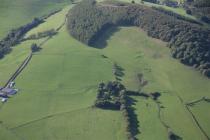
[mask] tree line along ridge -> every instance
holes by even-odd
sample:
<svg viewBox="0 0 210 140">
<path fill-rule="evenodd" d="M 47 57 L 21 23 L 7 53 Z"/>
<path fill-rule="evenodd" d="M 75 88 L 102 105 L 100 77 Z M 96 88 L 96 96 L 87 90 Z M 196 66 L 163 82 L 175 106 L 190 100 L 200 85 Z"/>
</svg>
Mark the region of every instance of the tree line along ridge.
<svg viewBox="0 0 210 140">
<path fill-rule="evenodd" d="M 210 77 L 210 29 L 203 26 L 202 25 L 184 18 L 181 18 L 170 13 L 164 12 L 160 10 L 145 6 L 137 4 L 118 2 L 113 2 L 107 1 L 102 3 L 98 3 L 93 0 L 87 0 L 82 2 L 81 2 L 71 9 L 67 16 L 68 20 L 68 28 L 69 32 L 73 37 L 82 42 L 88 45 L 92 46 L 94 43 L 106 29 L 112 26 L 136 26 L 141 28 L 146 31 L 149 36 L 159 39 L 163 41 L 168 42 L 168 47 L 170 48 L 172 57 L 179 59 L 181 63 L 191 66 L 195 68 L 201 72 L 204 76 Z"/>
</svg>

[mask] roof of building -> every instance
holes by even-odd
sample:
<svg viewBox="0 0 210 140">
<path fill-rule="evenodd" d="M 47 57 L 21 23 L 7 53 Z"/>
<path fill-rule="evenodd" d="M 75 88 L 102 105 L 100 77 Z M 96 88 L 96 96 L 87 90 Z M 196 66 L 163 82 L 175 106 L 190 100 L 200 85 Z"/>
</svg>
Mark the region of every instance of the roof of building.
<svg viewBox="0 0 210 140">
<path fill-rule="evenodd" d="M 3 88 L 1 91 L 7 94 L 13 95 L 17 93 L 17 90 L 10 88 Z"/>
<path fill-rule="evenodd" d="M 2 98 L 1 100 L 3 103 L 7 101 L 9 99 L 7 98 Z"/>
<path fill-rule="evenodd" d="M 0 97 L 4 98 L 8 98 L 8 96 L 3 93 L 0 92 Z"/>
</svg>

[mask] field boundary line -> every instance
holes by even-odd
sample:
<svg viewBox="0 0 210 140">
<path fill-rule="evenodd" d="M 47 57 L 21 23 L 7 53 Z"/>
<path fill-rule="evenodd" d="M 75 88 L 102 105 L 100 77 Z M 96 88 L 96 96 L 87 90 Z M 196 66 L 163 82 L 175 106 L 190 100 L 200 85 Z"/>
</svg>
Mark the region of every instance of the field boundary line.
<svg viewBox="0 0 210 140">
<path fill-rule="evenodd" d="M 27 65 L 31 59 L 32 57 L 32 53 L 30 53 L 28 57 L 24 60 L 14 73 L 13 75 L 12 73 L 12 75 L 5 85 L 4 87 L 8 87 L 9 83 L 15 80 L 17 77 L 23 70 Z"/>
<path fill-rule="evenodd" d="M 207 139 L 208 140 L 210 140 L 210 138 L 205 131 L 201 126 L 199 123 L 199 122 L 196 117 L 193 113 L 188 106 L 189 105 L 186 105 L 185 104 L 186 108 L 191 115 L 193 119 L 199 128 L 201 132 L 202 130 L 202 132 L 205 136 Z"/>
<path fill-rule="evenodd" d="M 208 140 L 210 140 L 210 138 L 205 131 L 201 126 L 199 122 L 193 113 L 189 108 L 188 105 L 189 107 L 189 103 L 184 103 L 184 100 L 180 97 L 182 96 L 178 96 L 180 95 L 176 92 L 175 92 L 177 97 L 178 97 L 181 103 L 185 108 L 190 115 L 194 122 L 198 128 L 206 138 Z M 201 100 L 197 100 L 195 102 L 199 101 Z"/>
<path fill-rule="evenodd" d="M 185 104 L 188 106 L 192 106 L 197 104 L 198 103 L 203 102 L 201 101 L 206 102 L 210 102 L 210 99 L 205 97 L 205 96 L 200 99 L 195 100 Z"/>
<path fill-rule="evenodd" d="M 17 138 L 21 140 L 27 140 L 23 137 L 18 135 L 15 131 L 8 128 L 8 126 L 4 125 L 6 124 L 0 123 L 0 126 L 13 135 Z"/>
<path fill-rule="evenodd" d="M 70 113 L 77 111 L 84 110 L 90 108 L 90 106 L 88 107 L 82 108 L 69 111 L 61 112 L 52 114 L 42 117 L 41 118 L 30 121 L 16 126 L 8 129 L 12 130 L 17 129 L 18 129 L 18 128 L 26 126 L 31 124 L 37 122 L 47 119 L 62 115 Z"/>
</svg>

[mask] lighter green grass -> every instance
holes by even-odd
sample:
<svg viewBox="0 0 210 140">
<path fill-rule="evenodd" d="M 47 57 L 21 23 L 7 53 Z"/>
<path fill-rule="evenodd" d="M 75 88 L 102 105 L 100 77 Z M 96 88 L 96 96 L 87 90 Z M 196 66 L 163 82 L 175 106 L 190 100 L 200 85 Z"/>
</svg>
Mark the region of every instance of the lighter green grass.
<svg viewBox="0 0 210 140">
<path fill-rule="evenodd" d="M 156 4 L 148 2 L 146 2 L 142 3 L 141 0 L 135 0 L 135 3 L 143 5 L 150 7 L 160 7 L 173 12 L 181 15 L 188 18 L 192 19 L 196 19 L 197 18 L 193 16 L 186 13 L 185 9 L 184 9 L 181 7 L 176 8 L 170 7 L 163 5 Z M 119 0 L 121 1 L 130 3 L 133 1 L 131 0 Z"/>
<path fill-rule="evenodd" d="M 105 111 L 96 109 L 92 109 L 88 108 L 86 109 L 82 109 L 55 116 L 51 118 L 37 122 L 34 124 L 30 124 L 26 126 L 16 129 L 16 132 L 22 134 L 25 138 L 30 139 L 34 136 L 35 136 L 37 140 L 47 139 L 50 140 L 62 139 L 67 140 L 80 140 L 84 139 L 97 140 L 97 139 L 104 140 L 110 139 L 111 140 L 115 140 L 120 139 L 118 140 L 123 140 L 124 138 L 120 136 L 120 133 L 119 128 L 122 124 L 121 120 L 122 118 L 121 114 L 119 112 L 111 111 Z M 52 128 L 50 129 L 47 128 Z"/>
<path fill-rule="evenodd" d="M 107 39 L 108 47 L 102 50 L 107 57 L 111 60 L 116 62 L 125 69 L 125 76 L 123 79 L 123 83 L 125 83 L 129 88 L 134 90 L 138 89 L 138 84 L 136 76 L 137 73 L 142 73 L 146 76 L 144 77 L 149 81 L 149 85 L 145 89 L 146 92 L 150 92 L 159 91 L 162 95 L 160 99 L 161 103 L 165 108 L 163 109 L 161 114 L 165 122 L 171 127 L 173 131 L 179 135 L 184 139 L 188 140 L 193 139 L 204 139 L 204 137 L 198 128 L 195 124 L 190 115 L 186 110 L 183 105 L 180 101 L 178 97 L 179 95 L 184 101 L 184 103 L 197 99 L 204 96 L 209 97 L 210 89 L 210 82 L 208 78 L 202 77 L 200 73 L 192 69 L 181 64 L 176 60 L 172 59 L 170 55 L 169 49 L 165 47 L 165 43 L 159 41 L 154 39 L 149 38 L 146 34 L 138 29 L 139 28 L 130 27 L 128 28 L 122 28 L 117 32 L 110 38 Z M 148 125 L 147 117 L 141 117 L 142 112 L 148 112 L 146 107 L 145 110 L 138 114 L 140 123 L 140 129 L 146 133 L 139 134 L 139 139 L 151 140 L 151 131 L 153 135 L 153 132 L 151 129 L 147 129 L 143 127 Z M 157 133 L 162 136 L 166 136 L 161 127 L 159 122 L 153 123 L 159 129 L 156 129 Z M 203 109 L 203 113 L 210 110 L 206 106 L 202 106 L 206 109 Z M 157 111 L 153 110 L 153 113 L 149 114 L 154 117 Z M 141 105 L 136 104 L 137 110 L 141 108 Z M 206 127 L 206 131 L 209 132 L 210 127 Z M 205 120 L 205 116 L 203 117 L 203 123 Z M 111 33 L 108 30 L 107 34 Z M 98 42 L 102 42 L 104 38 L 103 39 Z M 164 138 L 158 138 L 161 140 Z"/>
<path fill-rule="evenodd" d="M 197 120 L 200 122 L 202 128 L 204 128 L 204 129 L 207 133 L 208 137 L 210 134 L 210 127 L 209 129 L 210 123 L 210 118 L 209 120 L 210 112 L 210 103 L 206 102 L 201 102 L 191 107 L 190 108 L 195 115 Z"/>
<path fill-rule="evenodd" d="M 79 140 L 83 139 L 96 140 L 122 140 L 126 139 L 125 132 L 125 124 L 121 112 L 96 109 L 91 107 L 96 97 L 98 82 L 113 80 L 112 67 L 114 62 L 116 62 L 125 69 L 125 75 L 122 80 L 128 89 L 134 90 L 138 90 L 138 84 L 136 76 L 137 73 L 143 73 L 149 84 L 144 90 L 146 92 L 152 92 L 156 91 L 161 92 L 160 103 L 165 107 L 161 111 L 161 118 L 170 126 L 173 131 L 185 140 L 201 140 L 205 139 L 180 100 L 178 96 L 182 97 L 184 104 L 204 96 L 210 97 L 210 83 L 209 79 L 202 77 L 200 73 L 179 63 L 178 60 L 171 59 L 169 49 L 165 47 L 165 43 L 147 36 L 145 32 L 134 27 L 120 27 L 111 37 L 109 36 L 113 29 L 108 30 L 97 44 L 105 44 L 108 46 L 103 49 L 97 49 L 88 47 L 69 36 L 64 26 L 61 31 L 44 45 L 42 50 L 34 55 L 30 63 L 16 80 L 16 87 L 20 89 L 20 92 L 9 100 L 6 104 L 1 105 L 0 114 L 1 125 L 0 126 L 0 138 L 6 140 L 10 140 L 14 137 L 22 138 L 33 140 L 45 140 L 68 139 Z M 140 97 L 132 97 L 136 100 L 134 107 L 139 123 L 139 128 L 140 132 L 137 137 L 144 140 L 167 140 L 167 132 L 161 123 L 158 117 L 158 109 L 156 103 L 151 100 L 146 100 Z M 209 111 L 208 104 L 200 104 L 192 108 L 206 132 L 210 132 L 208 117 L 205 112 Z M 65 12 L 61 12 L 48 19 L 49 20 L 30 32 L 34 33 L 45 30 L 47 28 L 54 28 L 64 21 Z M 1 61 L 8 60 L 8 66 L 14 71 L 15 67 L 12 67 L 12 62 L 17 59 L 20 63 L 29 51 L 26 47 L 31 42 L 25 42 L 26 44 L 17 48 L 16 57 L 10 54 Z M 100 55 L 107 55 L 107 60 Z M 20 54 L 22 49 L 25 54 Z M 7 74 L 6 69 L 2 73 Z M 3 62 L 0 66 L 7 63 Z"/>
<path fill-rule="evenodd" d="M 10 77 L 20 65 L 24 60 L 29 55 L 30 49 L 31 44 L 34 43 L 40 44 L 44 39 L 42 39 L 38 40 L 26 41 L 12 48 L 12 52 L 8 55 L 4 55 L 6 56 L 2 59 L 0 59 L 0 70 L 1 68 L 0 75 L 0 86 L 3 86 L 7 81 Z M 26 34 L 26 36 L 30 35 L 34 33 L 41 32 L 50 29 L 59 27 L 64 21 L 65 15 L 71 6 L 69 6 L 65 8 L 60 12 L 48 18 L 45 23 L 42 24 L 37 27 L 38 28 L 33 29 Z"/>
<path fill-rule="evenodd" d="M 101 56 L 101 52 L 96 49 L 89 48 L 85 46 L 69 36 L 65 26 L 57 35 L 51 39 L 44 45 L 42 50 L 34 55 L 30 63 L 20 76 L 16 80 L 17 86 L 20 90 L 19 94 L 9 100 L 0 110 L 0 120 L 11 130 L 17 133 L 19 137 L 32 140 L 44 140 L 48 139 L 52 140 L 61 139 L 67 139 L 82 140 L 80 139 L 122 140 L 126 139 L 125 132 L 125 124 L 121 112 L 117 111 L 113 111 L 93 109 L 92 106 L 96 98 L 97 88 L 98 83 L 102 81 L 113 80 L 112 69 L 112 63 Z M 4 139 L 5 139 L 11 135 L 8 131 L 7 137 L 2 134 Z M 46 26 L 47 22 L 36 29 L 41 30 L 42 26 Z M 65 14 L 63 13 L 63 17 L 62 21 L 64 21 Z"/>
<path fill-rule="evenodd" d="M 38 27 L 34 29 L 33 29 L 26 34 L 26 37 L 33 34 L 37 34 L 37 33 L 52 29 L 55 29 L 59 27 L 64 21 L 63 19 L 67 12 L 68 12 L 69 8 L 69 6 L 65 8 L 63 10 L 57 14 L 54 15 L 50 17 L 46 20 L 47 23 L 46 24 L 44 23 L 42 24 Z M 70 7 L 72 7 L 71 5 Z"/>
<path fill-rule="evenodd" d="M 13 48 L 12 52 L 8 55 L 7 55 L 2 59 L 0 59 L 0 86 L 3 86 L 19 66 L 26 58 L 29 54 L 30 50 L 30 45 L 34 42 L 30 41 L 26 41 L 28 42 L 21 43 L 21 44 L 14 47 Z M 37 43 L 41 41 L 42 40 L 36 40 Z"/>
<path fill-rule="evenodd" d="M 28 23 L 26 22 L 31 22 L 33 18 L 42 16 L 62 7 L 70 3 L 68 0 L 14 0 L 0 0 L 0 39 L 6 35 L 12 28 L 16 28 L 22 25 Z"/>
</svg>

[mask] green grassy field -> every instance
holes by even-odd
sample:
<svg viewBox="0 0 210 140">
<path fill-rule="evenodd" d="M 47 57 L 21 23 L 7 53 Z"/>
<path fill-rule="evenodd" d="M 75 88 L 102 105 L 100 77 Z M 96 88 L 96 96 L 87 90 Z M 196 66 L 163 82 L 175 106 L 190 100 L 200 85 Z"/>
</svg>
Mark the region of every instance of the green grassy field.
<svg viewBox="0 0 210 140">
<path fill-rule="evenodd" d="M 31 45 L 33 41 L 26 41 L 28 42 L 24 42 L 14 47 L 12 51 L 9 55 L 7 55 L 2 59 L 0 59 L 0 86 L 2 86 L 6 83 L 9 78 L 15 71 L 18 67 L 26 58 L 31 50 L 30 49 L 30 45 Z M 42 41 L 42 39 L 36 41 L 37 43 Z"/>
<path fill-rule="evenodd" d="M 164 43 L 155 39 L 148 38 L 146 34 L 137 28 L 132 27 L 128 28 L 121 28 L 110 38 L 108 38 L 109 34 L 114 34 L 109 30 L 106 35 L 99 41 L 100 43 L 104 40 L 108 39 L 107 43 L 108 47 L 102 50 L 107 57 L 116 62 L 125 69 L 125 76 L 122 81 L 131 89 L 138 89 L 138 84 L 136 76 L 137 73 L 143 73 L 148 81 L 149 81 L 149 85 L 145 89 L 146 92 L 153 92 L 158 91 L 163 95 L 159 98 L 161 102 L 164 107 L 162 110 L 162 116 L 167 124 L 171 127 L 173 131 L 185 139 L 205 139 L 184 107 L 184 106 L 180 101 L 178 97 L 179 96 L 183 99 L 184 103 L 203 97 L 203 96 L 210 97 L 210 86 L 209 88 L 210 82 L 208 78 L 202 77 L 200 73 L 192 69 L 181 64 L 176 60 L 172 59 L 170 55 L 169 49 L 165 47 L 165 43 Z M 141 110 L 142 104 L 138 106 L 138 101 L 136 106 L 137 112 L 142 112 L 138 114 L 140 125 L 140 131 L 142 132 L 139 136 L 140 139 L 151 140 L 151 129 L 148 129 L 148 123 L 151 119 L 149 115 L 153 114 L 154 120 L 157 120 L 157 112 L 153 108 L 152 113 L 148 115 L 149 117 L 141 117 L 141 115 L 149 109 Z M 153 137 L 158 138 L 162 133 L 162 136 L 166 136 L 159 123 L 161 122 L 155 122 L 156 126 L 160 128 L 156 129 L 157 135 Z M 202 106 L 203 108 L 200 113 L 204 115 L 209 111 L 208 106 Z M 206 132 L 210 132 L 210 127 L 206 127 Z M 203 118 L 204 120 L 199 123 L 208 122 Z"/>
<path fill-rule="evenodd" d="M 98 50 L 87 47 L 70 37 L 69 36 L 65 27 L 57 35 L 44 45 L 42 51 L 34 55 L 31 62 L 21 75 L 18 77 L 16 86 L 20 89 L 20 93 L 3 106 L 0 111 L 0 120 L 2 120 L 0 138 L 8 139 L 12 137 L 11 130 L 21 138 L 38 140 L 43 139 L 79 139 L 100 139 L 121 140 L 126 139 L 125 132 L 125 126 L 122 114 L 118 111 L 112 111 L 95 109 L 91 107 L 96 99 L 96 94 L 97 84 L 102 81 L 113 80 L 112 69 L 112 63 L 103 58 Z M 64 12 L 61 19 L 57 19 L 55 14 L 54 22 L 63 22 L 65 16 Z M 48 22 L 46 22 L 33 31 L 31 32 L 35 32 L 42 29 Z M 55 26 L 50 23 L 51 19 L 49 19 L 49 28 Z"/>
<path fill-rule="evenodd" d="M 143 72 L 145 78 L 150 83 L 144 89 L 145 92 L 153 92 L 157 91 L 161 93 L 160 101 L 162 106 L 161 113 L 162 120 L 169 125 L 174 132 L 185 140 L 205 140 L 205 138 L 186 109 L 184 104 L 200 98 L 204 96 L 210 98 L 210 81 L 198 72 L 179 63 L 178 61 L 171 58 L 170 52 L 165 43 L 147 36 L 145 32 L 135 27 L 127 27 L 113 28 L 104 33 L 100 40 L 96 41 L 96 46 L 107 46 L 103 49 L 98 49 L 89 47 L 72 38 L 68 33 L 64 26 L 55 37 L 52 38 L 44 45 L 42 50 L 34 55 L 30 63 L 16 80 L 16 87 L 20 89 L 20 92 L 9 100 L 6 104 L 0 104 L 0 139 L 8 140 L 15 139 L 45 140 L 48 139 L 53 140 L 62 139 L 79 140 L 83 139 L 98 140 L 126 140 L 125 125 L 123 117 L 120 111 L 114 111 L 97 109 L 91 107 L 96 99 L 97 88 L 98 82 L 113 80 L 112 68 L 114 62 L 118 63 L 124 70 L 125 76 L 121 79 L 128 89 L 136 91 L 139 87 L 136 75 Z M 167 140 L 167 131 L 162 124 L 158 115 L 158 108 L 156 103 L 152 100 L 133 96 L 135 103 L 134 107 L 139 123 L 139 133 L 136 138 L 147 140 Z M 26 57 L 30 50 L 29 46 L 33 41 L 27 41 L 14 48 L 13 52 L 0 61 L 1 74 L 4 78 L 0 83 L 4 83 L 22 60 Z M 208 119 L 209 103 L 200 103 L 190 108 L 196 116 L 203 129 L 210 135 L 210 123 Z M 64 22 L 65 15 L 69 8 L 69 6 L 62 11 L 48 19 L 47 21 L 28 33 L 28 35 L 48 29 L 55 28 Z M 180 101 L 179 97 L 183 98 L 183 102 Z M 108 58 L 101 57 L 103 55 L 107 56 Z"/>
<path fill-rule="evenodd" d="M 32 43 L 37 43 L 37 44 L 41 43 L 44 39 L 39 39 L 41 40 L 35 40 L 22 42 L 20 45 L 15 46 L 10 54 L 5 56 L 4 59 L 0 59 L 0 69 L 1 67 L 0 76 L 0 85 L 3 86 L 9 78 L 15 71 L 18 67 L 24 60 L 26 58 L 30 51 L 30 47 Z M 60 26 L 64 21 L 65 14 L 66 14 L 69 9 L 69 7 L 65 8 L 60 12 L 59 13 L 52 16 L 47 19 L 47 23 L 46 23 L 39 25 L 39 27 L 34 29 L 30 31 L 26 34 L 26 37 L 32 34 L 36 34 L 39 32 L 45 31 L 50 29 L 54 29 Z"/>
<path fill-rule="evenodd" d="M 33 18 L 42 16 L 43 15 L 48 14 L 48 13 L 61 8 L 65 5 L 69 4 L 71 2 L 68 0 L 14 0 L 0 0 L 0 39 L 6 35 L 11 29 L 16 28 L 31 21 Z"/>
</svg>

